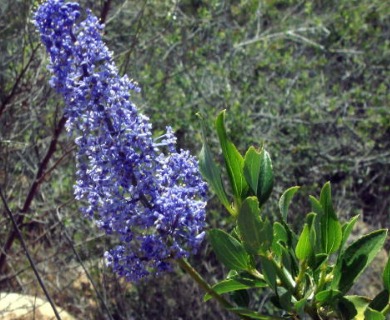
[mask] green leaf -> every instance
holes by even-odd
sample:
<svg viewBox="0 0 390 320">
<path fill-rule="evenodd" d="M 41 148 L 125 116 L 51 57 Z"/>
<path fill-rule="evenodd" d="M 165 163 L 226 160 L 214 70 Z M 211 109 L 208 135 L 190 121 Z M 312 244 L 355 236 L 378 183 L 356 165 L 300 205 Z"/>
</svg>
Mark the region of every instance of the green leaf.
<svg viewBox="0 0 390 320">
<path fill-rule="evenodd" d="M 256 195 L 258 190 L 260 174 L 261 170 L 261 165 L 260 152 L 257 152 L 255 148 L 252 145 L 247 151 L 245 155 L 244 162 L 244 175 L 246 179 L 247 182 L 251 188 L 254 194 Z"/>
<path fill-rule="evenodd" d="M 343 225 L 342 230 L 342 240 L 340 248 L 341 249 L 343 248 L 345 244 L 348 239 L 351 232 L 352 232 L 353 228 L 359 217 L 359 215 L 355 215 L 357 216 L 352 217 L 348 222 Z"/>
<path fill-rule="evenodd" d="M 287 221 L 288 209 L 290 205 L 292 199 L 295 194 L 299 189 L 301 187 L 297 186 L 293 186 L 295 187 L 291 187 L 285 191 L 284 192 L 281 197 L 279 201 L 279 208 L 282 218 L 286 223 Z"/>
<path fill-rule="evenodd" d="M 242 278 L 240 276 L 236 276 L 233 278 L 227 279 L 220 282 L 216 284 L 212 287 L 215 292 L 219 294 L 222 294 L 234 291 L 246 289 L 257 288 L 267 287 L 267 283 L 264 281 L 258 279 Z M 212 296 L 208 294 L 206 294 L 203 300 L 206 301 L 211 300 Z"/>
<path fill-rule="evenodd" d="M 321 224 L 321 236 L 322 248 L 326 254 L 332 253 L 336 251 L 340 246 L 342 239 L 342 230 L 340 222 L 338 220 L 333 208 L 331 197 L 331 191 L 329 182 L 327 182 L 321 190 L 320 201 L 323 210 L 323 214 L 320 218 Z"/>
<path fill-rule="evenodd" d="M 337 251 L 340 246 L 342 237 L 342 232 L 341 225 L 338 220 L 334 220 L 331 216 L 323 216 L 321 220 L 321 235 L 322 247 L 325 253 L 329 254 Z"/>
<path fill-rule="evenodd" d="M 278 289 L 278 297 L 279 303 L 283 309 L 290 312 L 293 306 L 292 301 L 291 303 L 292 296 L 291 292 L 290 292 L 286 289 L 283 287 L 279 286 Z"/>
<path fill-rule="evenodd" d="M 366 268 L 372 261 L 385 242 L 387 234 L 387 229 L 379 229 L 360 238 L 349 246 L 342 255 L 341 255 L 336 264 L 334 274 L 334 278 L 332 282 L 332 287 L 337 289 L 344 293 L 348 291 L 356 279 Z"/>
<path fill-rule="evenodd" d="M 329 255 L 324 253 L 319 253 L 321 254 L 316 254 L 314 258 L 314 263 L 312 267 L 313 269 L 313 271 L 315 271 L 328 259 Z"/>
<path fill-rule="evenodd" d="M 271 159 L 268 152 L 263 148 L 259 153 L 252 145 L 248 150 L 245 156 L 244 163 L 244 175 L 250 187 L 254 194 L 259 199 L 260 205 L 263 205 L 269 197 L 272 191 L 274 179 Z"/>
<path fill-rule="evenodd" d="M 308 259 L 309 257 L 312 253 L 313 252 L 310 239 L 310 231 L 309 227 L 307 223 L 306 222 L 299 238 L 297 245 L 295 249 L 295 252 L 298 259 L 303 260 Z"/>
<path fill-rule="evenodd" d="M 370 303 L 369 306 L 371 309 L 376 310 L 382 312 L 389 304 L 389 291 L 385 289 L 386 290 L 383 290 L 379 293 L 377 295 Z"/>
<path fill-rule="evenodd" d="M 294 307 L 294 308 L 299 315 L 303 314 L 305 305 L 306 305 L 308 298 L 306 297 L 303 298 L 295 302 Z"/>
<path fill-rule="evenodd" d="M 225 232 L 219 229 L 213 229 L 208 232 L 211 245 L 219 261 L 223 264 L 230 269 L 235 270 L 250 270 L 250 258 L 241 243 L 233 237 Z"/>
<path fill-rule="evenodd" d="M 312 211 L 321 216 L 323 213 L 323 209 L 321 203 L 314 197 L 310 195 L 309 198 L 312 207 Z"/>
<path fill-rule="evenodd" d="M 342 294 L 341 292 L 337 290 L 329 289 L 330 290 L 325 290 L 318 292 L 315 296 L 315 300 L 321 304 L 322 305 L 328 303 L 337 298 L 341 296 Z"/>
<path fill-rule="evenodd" d="M 292 248 L 286 249 L 288 248 L 282 247 L 281 265 L 283 265 L 287 270 L 290 274 L 296 275 L 298 270 L 297 271 L 297 266 L 295 263 L 294 257 L 292 255 L 293 251 Z"/>
<path fill-rule="evenodd" d="M 209 147 L 204 140 L 201 151 L 199 155 L 199 167 L 203 177 L 204 177 L 221 202 L 228 211 L 232 214 L 235 214 L 231 207 L 229 202 L 222 182 L 221 175 L 221 171 L 214 161 Z"/>
<path fill-rule="evenodd" d="M 389 291 L 390 291 L 390 257 L 389 257 L 383 273 L 383 283 L 385 288 Z"/>
<path fill-rule="evenodd" d="M 336 307 L 337 305 L 337 310 L 341 316 L 340 319 L 346 320 L 359 319 L 364 319 L 357 316 L 359 315 L 356 305 L 353 302 L 348 299 L 347 300 L 344 296 L 337 301 Z"/>
<path fill-rule="evenodd" d="M 273 228 L 274 230 L 274 238 L 275 240 L 283 242 L 283 243 L 287 243 L 288 239 L 288 235 L 284 225 L 278 222 L 274 222 Z"/>
<path fill-rule="evenodd" d="M 353 304 L 355 309 L 357 313 L 354 314 L 352 318 L 348 318 L 348 319 L 352 319 L 354 316 L 354 319 L 364 319 L 364 313 L 370 302 L 369 299 L 368 299 L 364 297 L 353 295 L 349 296 L 345 296 L 343 300 L 347 300 Z"/>
<path fill-rule="evenodd" d="M 225 109 L 217 116 L 216 123 L 216 128 L 220 143 L 225 162 L 226 167 L 229 178 L 230 184 L 236 201 L 241 202 L 241 199 L 245 197 L 248 187 L 246 180 L 245 180 L 243 171 L 244 165 L 244 159 L 238 151 L 233 143 L 228 139 L 224 123 Z"/>
<path fill-rule="evenodd" d="M 242 239 L 246 250 L 251 254 L 255 255 L 262 252 L 264 253 L 271 246 L 272 240 L 273 235 L 272 228 L 268 221 L 262 221 L 260 217 L 260 213 L 259 204 L 257 198 L 253 196 L 245 199 L 241 206 L 237 221 L 238 226 L 240 235 Z"/>
<path fill-rule="evenodd" d="M 263 274 L 265 279 L 268 284 L 274 291 L 275 292 L 277 292 L 277 288 L 276 281 L 277 280 L 275 268 L 273 264 L 268 258 L 264 256 L 260 256 L 260 258 L 262 273 Z"/>
<path fill-rule="evenodd" d="M 288 236 L 287 232 L 285 228 L 282 224 L 278 222 L 274 222 L 273 227 L 273 234 L 272 251 L 279 257 L 283 256 L 282 255 L 282 249 L 284 245 L 288 243 Z"/>
<path fill-rule="evenodd" d="M 311 246 L 312 250 L 314 254 L 318 254 L 318 252 L 322 252 L 322 249 L 318 235 L 322 234 L 321 233 L 319 220 L 316 213 L 312 212 L 307 214 L 306 219 L 309 229 L 309 234 Z M 312 262 L 314 261 L 309 261 Z"/>
<path fill-rule="evenodd" d="M 385 315 L 384 315 L 380 312 L 376 310 L 374 310 L 369 307 L 367 307 L 366 311 L 365 309 L 364 318 L 366 320 L 385 320 Z"/>
</svg>

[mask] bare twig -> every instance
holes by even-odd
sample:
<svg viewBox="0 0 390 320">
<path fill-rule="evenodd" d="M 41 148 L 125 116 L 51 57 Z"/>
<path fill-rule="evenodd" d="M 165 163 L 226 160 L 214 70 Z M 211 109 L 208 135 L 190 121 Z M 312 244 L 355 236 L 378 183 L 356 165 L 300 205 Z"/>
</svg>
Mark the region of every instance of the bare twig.
<svg viewBox="0 0 390 320">
<path fill-rule="evenodd" d="M 111 2 L 111 0 L 104 0 L 104 2 L 100 15 L 100 21 L 103 23 L 105 23 L 110 8 Z"/>
<path fill-rule="evenodd" d="M 0 119 L 8 104 L 12 98 L 15 94 L 20 82 L 24 76 L 33 60 L 35 56 L 36 51 L 38 50 L 39 46 L 38 46 L 34 48 L 33 47 L 32 52 L 29 60 L 27 63 L 22 69 L 16 79 L 12 88 L 10 92 L 5 98 L 2 102 L 0 106 Z"/>
<path fill-rule="evenodd" d="M 17 226 L 20 226 L 23 222 L 24 216 L 29 210 L 32 202 L 37 192 L 39 187 L 43 180 L 44 179 L 40 179 L 45 175 L 45 171 L 51 158 L 56 150 L 56 148 L 59 136 L 65 126 L 66 120 L 65 116 L 63 116 L 56 127 L 49 147 L 47 152 L 39 167 L 34 181 L 31 186 L 30 190 L 27 196 L 22 209 L 16 219 Z M 16 228 L 10 231 L 0 256 L 0 272 L 3 271 L 6 263 L 7 254 L 11 248 L 14 241 L 17 235 Z"/>
<path fill-rule="evenodd" d="M 44 172 L 38 181 L 39 184 L 41 184 L 46 177 L 53 171 L 54 171 L 59 164 L 72 152 L 75 150 L 76 150 L 76 146 L 73 146 L 62 155 L 49 169 Z"/>
<path fill-rule="evenodd" d="M 56 216 L 58 220 L 63 229 L 65 237 L 67 240 L 72 249 L 73 253 L 75 254 L 76 258 L 83 269 L 95 292 L 103 307 L 103 309 L 105 309 L 108 316 L 110 320 L 114 320 L 109 309 L 103 297 L 100 293 L 95 283 L 90 274 L 87 270 L 81 258 L 76 249 L 73 241 L 67 231 L 65 226 L 62 221 L 59 214 L 59 207 L 56 212 Z"/>
<path fill-rule="evenodd" d="M 1 185 L 0 187 L 0 196 L 4 206 L 5 210 L 7 213 L 12 222 L 14 228 L 14 232 L 17 236 L 22 246 L 26 256 L 37 279 L 39 284 L 41 287 L 46 297 L 52 308 L 54 313 L 57 320 L 61 320 L 60 316 L 56 309 L 55 305 L 51 298 L 51 297 L 44 284 L 43 280 L 40 276 L 38 271 L 32 258 L 30 255 L 27 247 L 14 216 L 9 208 L 6 200 L 2 192 Z"/>
</svg>

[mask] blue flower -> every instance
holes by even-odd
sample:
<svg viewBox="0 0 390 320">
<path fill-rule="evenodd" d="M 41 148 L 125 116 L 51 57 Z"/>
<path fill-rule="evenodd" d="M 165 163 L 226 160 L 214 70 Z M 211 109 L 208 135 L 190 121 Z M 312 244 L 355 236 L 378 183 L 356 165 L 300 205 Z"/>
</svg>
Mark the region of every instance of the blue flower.
<svg viewBox="0 0 390 320">
<path fill-rule="evenodd" d="M 171 260 L 187 257 L 198 249 L 204 235 L 206 195 L 207 187 L 201 177 L 196 159 L 186 151 L 176 152 L 176 141 L 172 129 L 168 127 L 166 133 L 157 139 L 152 137 L 152 127 L 148 118 L 140 113 L 130 99 L 130 91 L 140 91 L 138 86 L 126 76 L 120 77 L 109 50 L 103 42 L 101 34 L 103 27 L 92 13 L 87 10 L 85 20 L 80 22 L 80 6 L 76 3 L 66 3 L 62 0 L 49 0 L 40 6 L 35 14 L 35 22 L 50 58 L 49 69 L 53 75 L 50 83 L 64 98 L 68 130 L 76 136 L 75 141 L 78 147 L 77 156 L 77 180 L 75 186 L 75 197 L 80 200 L 88 200 L 82 209 L 85 215 L 95 220 L 98 226 L 108 234 L 117 236 L 119 245 L 105 253 L 106 262 L 120 275 L 131 281 L 136 281 L 152 273 L 159 273 L 171 269 Z"/>
</svg>

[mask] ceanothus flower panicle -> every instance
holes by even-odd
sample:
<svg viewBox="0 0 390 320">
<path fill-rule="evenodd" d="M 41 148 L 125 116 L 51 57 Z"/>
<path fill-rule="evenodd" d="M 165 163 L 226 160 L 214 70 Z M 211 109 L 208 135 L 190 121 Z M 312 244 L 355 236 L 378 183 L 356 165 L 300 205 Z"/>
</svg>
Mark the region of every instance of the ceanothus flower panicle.
<svg viewBox="0 0 390 320">
<path fill-rule="evenodd" d="M 104 254 L 107 262 L 119 275 L 133 282 L 153 273 L 157 273 L 170 269 L 170 260 L 186 257 L 197 250 L 204 236 L 206 193 L 207 187 L 200 176 L 197 160 L 186 151 L 177 152 L 175 135 L 169 127 L 164 135 L 155 140 L 152 136 L 152 128 L 148 118 L 140 113 L 130 99 L 130 90 L 139 91 L 139 87 L 126 76 L 120 77 L 109 50 L 103 42 L 101 34 L 103 27 L 90 11 L 82 14 L 79 4 L 66 2 L 62 0 L 48 0 L 39 7 L 35 14 L 35 22 L 50 58 L 49 69 L 53 75 L 49 83 L 63 96 L 68 130 L 76 136 L 77 152 L 77 179 L 75 187 L 76 199 L 86 199 L 87 205 L 82 209 L 85 215 L 95 220 L 106 233 L 118 236 L 120 244 Z"/>
</svg>

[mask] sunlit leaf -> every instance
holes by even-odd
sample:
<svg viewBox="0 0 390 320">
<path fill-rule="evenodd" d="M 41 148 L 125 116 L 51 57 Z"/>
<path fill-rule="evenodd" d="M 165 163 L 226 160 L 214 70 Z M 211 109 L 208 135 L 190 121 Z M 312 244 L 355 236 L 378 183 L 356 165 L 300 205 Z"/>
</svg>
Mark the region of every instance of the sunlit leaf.
<svg viewBox="0 0 390 320">
<path fill-rule="evenodd" d="M 304 227 L 299 237 L 297 245 L 295 249 L 295 252 L 298 259 L 303 260 L 307 259 L 312 253 L 312 247 L 310 239 L 310 230 L 308 224 L 305 223 Z"/>
<path fill-rule="evenodd" d="M 230 184 L 236 201 L 241 201 L 241 199 L 245 197 L 248 187 L 243 171 L 244 165 L 244 159 L 235 146 L 228 138 L 227 135 L 224 122 L 225 110 L 217 116 L 216 123 L 216 128 L 225 162 L 226 167 L 229 178 Z"/>
<path fill-rule="evenodd" d="M 242 278 L 240 276 L 236 276 L 233 278 L 227 279 L 219 282 L 212 287 L 215 292 L 219 294 L 222 294 L 234 291 L 245 289 L 258 288 L 267 287 L 267 283 L 264 281 L 256 279 Z M 212 296 L 208 294 L 206 294 L 202 300 L 207 301 L 212 298 Z"/>
<path fill-rule="evenodd" d="M 218 198 L 228 211 L 233 214 L 233 210 L 232 210 L 225 191 L 222 181 L 221 175 L 221 171 L 214 161 L 209 148 L 204 141 L 201 151 L 199 155 L 199 167 L 202 175 L 211 187 L 213 191 L 214 191 Z"/>
<path fill-rule="evenodd" d="M 389 257 L 383 273 L 383 280 L 384 286 L 389 292 L 390 290 L 390 257 Z"/>
<path fill-rule="evenodd" d="M 341 247 L 342 249 L 346 242 L 349 237 L 350 233 L 352 232 L 353 228 L 359 217 L 359 215 L 355 215 L 357 216 L 352 217 L 349 221 L 344 224 L 342 228 L 342 237 Z"/>
<path fill-rule="evenodd" d="M 332 202 L 331 195 L 330 183 L 328 181 L 321 190 L 320 201 L 323 210 L 323 214 L 320 218 L 321 224 L 321 237 L 322 247 L 325 253 L 332 253 L 336 251 L 340 246 L 342 239 L 342 229 L 340 224 L 334 211 Z"/>
<path fill-rule="evenodd" d="M 285 190 L 281 197 L 279 201 L 279 208 L 282 218 L 286 223 L 287 221 L 288 209 L 290 205 L 292 199 L 295 194 L 299 189 L 301 187 L 297 186 L 293 186 L 295 187 L 290 187 L 289 189 Z"/>
</svg>

